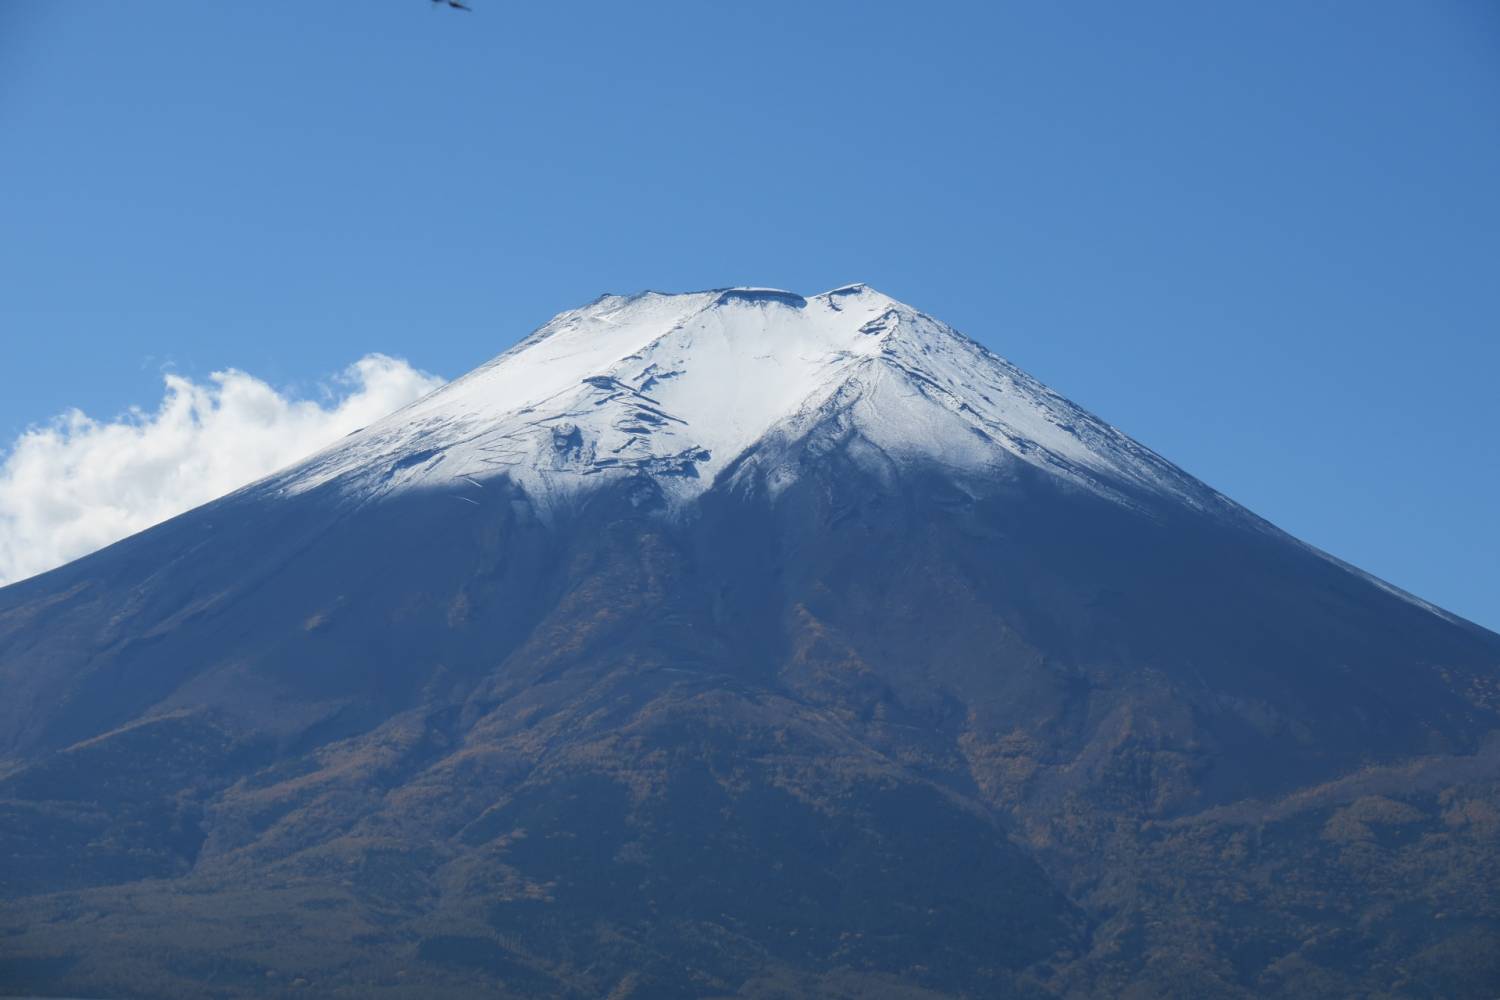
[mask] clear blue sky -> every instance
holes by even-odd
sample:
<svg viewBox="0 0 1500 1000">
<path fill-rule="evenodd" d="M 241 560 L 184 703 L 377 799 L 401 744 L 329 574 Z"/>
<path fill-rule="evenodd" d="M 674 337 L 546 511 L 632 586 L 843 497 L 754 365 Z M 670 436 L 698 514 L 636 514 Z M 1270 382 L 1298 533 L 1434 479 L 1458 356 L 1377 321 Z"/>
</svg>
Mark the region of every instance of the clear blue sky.
<svg viewBox="0 0 1500 1000">
<path fill-rule="evenodd" d="M 430 8 L 428 1 L 0 0 L 0 442 L 71 405 L 101 416 L 159 400 L 162 362 L 194 376 L 229 365 L 295 388 L 379 350 L 451 377 L 493 355 L 551 314 L 609 291 L 768 284 L 810 292 L 862 279 L 963 329 L 1202 478 L 1308 541 L 1494 629 L 1500 624 L 1500 6 L 1488 0 L 1245 3 L 529 2 L 473 0 L 474 14 Z"/>
</svg>

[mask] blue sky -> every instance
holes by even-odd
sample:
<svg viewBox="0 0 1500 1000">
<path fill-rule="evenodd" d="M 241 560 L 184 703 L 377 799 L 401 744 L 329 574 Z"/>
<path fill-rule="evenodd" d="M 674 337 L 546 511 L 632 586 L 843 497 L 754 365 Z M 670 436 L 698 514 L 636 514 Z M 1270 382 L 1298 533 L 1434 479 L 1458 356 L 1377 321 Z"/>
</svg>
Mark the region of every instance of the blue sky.
<svg viewBox="0 0 1500 1000">
<path fill-rule="evenodd" d="M 552 314 L 609 291 L 767 284 L 811 292 L 862 279 L 961 328 L 1197 475 L 1306 540 L 1492 628 L 1500 627 L 1500 392 L 1500 9 L 1486 0 L 1337 3 L 527 3 L 473 0 L 473 14 L 431 8 L 426 0 L 229 3 L 3 0 L 0 24 L 0 442 L 72 406 L 99 417 L 161 401 L 164 368 L 195 378 L 233 366 L 295 394 L 377 350 L 450 378 L 495 354 Z"/>
</svg>

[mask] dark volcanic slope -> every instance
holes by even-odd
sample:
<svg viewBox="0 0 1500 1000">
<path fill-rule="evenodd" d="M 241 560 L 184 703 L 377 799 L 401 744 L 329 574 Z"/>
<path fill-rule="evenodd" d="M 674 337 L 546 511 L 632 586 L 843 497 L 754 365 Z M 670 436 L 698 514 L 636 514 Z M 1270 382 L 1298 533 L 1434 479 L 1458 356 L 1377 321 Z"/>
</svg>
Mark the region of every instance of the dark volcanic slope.
<svg viewBox="0 0 1500 1000">
<path fill-rule="evenodd" d="M 302 492 L 256 486 L 0 595 L 0 992 L 104 996 L 1007 996 L 1494 996 L 1500 977 L 1500 637 L 1417 604 L 1255 522 L 1121 481 L 1107 495 L 1028 460 L 977 470 L 913 458 L 871 461 L 872 434 L 835 405 L 753 447 L 690 497 L 646 464 L 544 505 L 522 474 L 473 481 L 467 502 L 436 488 L 365 497 L 337 476 Z M 774 299 L 736 308 L 803 309 Z"/>
</svg>

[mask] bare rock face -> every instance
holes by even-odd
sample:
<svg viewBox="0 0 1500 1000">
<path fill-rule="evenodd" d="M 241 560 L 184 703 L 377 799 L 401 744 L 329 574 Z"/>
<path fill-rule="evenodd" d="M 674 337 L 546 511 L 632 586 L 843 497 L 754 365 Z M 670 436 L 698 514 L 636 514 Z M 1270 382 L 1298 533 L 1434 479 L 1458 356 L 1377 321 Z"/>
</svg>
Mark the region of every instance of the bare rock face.
<svg viewBox="0 0 1500 1000">
<path fill-rule="evenodd" d="M 0 993 L 85 996 L 1068 997 L 1086 996 L 1493 997 L 1500 969 L 1500 639 L 1297 542 L 943 325 L 860 285 L 808 298 L 766 288 L 605 299 L 557 318 L 492 363 L 301 465 L 63 568 L 0 591 Z"/>
</svg>

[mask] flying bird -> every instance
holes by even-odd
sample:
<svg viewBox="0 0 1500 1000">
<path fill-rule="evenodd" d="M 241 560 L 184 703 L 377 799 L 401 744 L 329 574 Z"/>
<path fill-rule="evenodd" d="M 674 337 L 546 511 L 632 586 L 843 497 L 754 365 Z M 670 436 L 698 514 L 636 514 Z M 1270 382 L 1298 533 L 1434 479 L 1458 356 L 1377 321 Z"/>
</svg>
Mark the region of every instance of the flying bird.
<svg viewBox="0 0 1500 1000">
<path fill-rule="evenodd" d="M 432 0 L 434 5 L 445 5 L 455 10 L 470 11 L 473 9 L 460 0 Z"/>
</svg>

